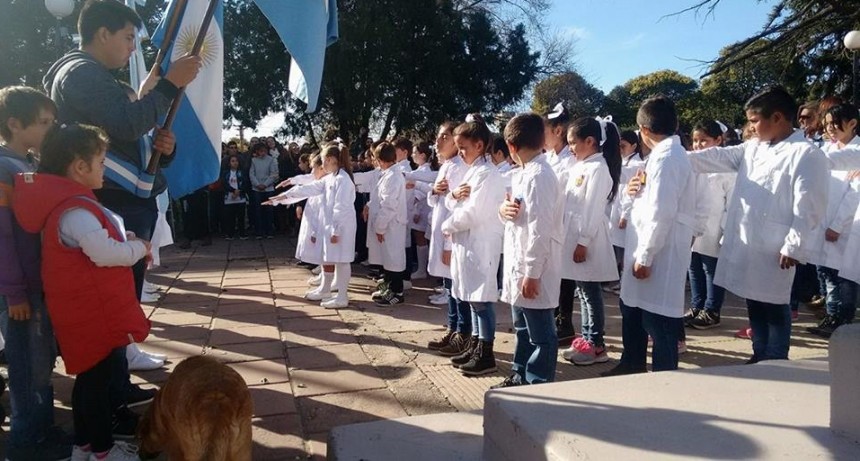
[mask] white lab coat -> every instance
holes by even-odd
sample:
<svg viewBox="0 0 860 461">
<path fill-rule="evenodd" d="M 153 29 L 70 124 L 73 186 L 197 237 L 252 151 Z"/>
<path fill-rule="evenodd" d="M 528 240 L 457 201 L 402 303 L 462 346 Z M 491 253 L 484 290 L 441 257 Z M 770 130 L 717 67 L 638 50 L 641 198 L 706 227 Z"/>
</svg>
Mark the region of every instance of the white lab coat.
<svg viewBox="0 0 860 461">
<path fill-rule="evenodd" d="M 545 152 L 547 162 L 556 174 L 559 179 L 563 179 L 561 177 L 568 168 L 575 162 L 575 158 L 571 153 L 569 145 L 565 145 L 561 151 L 557 153 L 553 149 Z M 560 184 L 564 184 L 562 181 Z"/>
<path fill-rule="evenodd" d="M 436 178 L 436 173 L 431 168 L 430 163 L 425 163 L 409 174 L 406 175 L 406 179 L 413 182 L 414 186 L 412 189 L 407 189 L 407 196 L 408 211 L 407 213 L 409 229 L 425 232 L 429 229 L 429 221 L 430 207 L 427 202 L 427 194 L 430 190 Z"/>
<path fill-rule="evenodd" d="M 308 198 L 303 209 L 302 218 L 298 235 L 295 254 L 296 258 L 306 263 L 319 265 L 323 263 L 323 245 L 322 228 L 324 205 L 322 200 L 322 196 L 314 196 Z"/>
<path fill-rule="evenodd" d="M 442 255 L 444 250 L 451 250 L 451 244 L 450 239 L 446 238 L 442 232 L 442 224 L 449 215 L 450 211 L 445 204 L 444 196 L 435 195 L 431 190 L 427 196 L 428 204 L 432 209 L 430 221 L 431 232 L 429 250 L 428 271 L 433 277 L 451 278 L 451 270 L 449 265 L 442 264 Z M 450 189 L 460 184 L 468 168 L 459 156 L 455 156 L 441 164 L 436 183 L 446 178 Z"/>
<path fill-rule="evenodd" d="M 609 216 L 610 242 L 615 246 L 624 248 L 626 239 L 626 228 L 622 229 L 618 227 L 619 223 L 622 218 L 629 220 L 630 207 L 632 202 L 626 192 L 627 185 L 639 169 L 644 169 L 645 162 L 638 153 L 635 153 L 625 159 L 622 159 L 622 168 L 616 196 L 610 205 Z"/>
<path fill-rule="evenodd" d="M 392 168 L 401 172 L 404 176 L 408 174 L 413 172 L 411 164 L 408 158 L 406 158 L 394 164 Z M 404 248 L 408 248 L 412 246 L 411 242 L 411 238 L 407 237 Z M 405 181 L 404 183 L 404 190 L 405 188 Z"/>
<path fill-rule="evenodd" d="M 724 237 L 714 282 L 741 297 L 771 304 L 789 304 L 794 268 L 785 271 L 779 267 L 780 253 L 804 263 L 808 262 L 825 217 L 827 202 L 828 173 L 825 158 L 820 150 L 806 140 L 802 132 L 798 130 L 786 139 L 773 145 L 756 139 L 737 146 L 712 148 L 692 153 L 689 158 L 698 173 L 724 173 L 737 172 L 736 184 L 729 208 Z"/>
<path fill-rule="evenodd" d="M 733 173 L 712 173 L 699 175 L 697 179 L 698 198 L 702 200 L 707 211 L 706 220 L 703 224 L 702 235 L 696 237 L 691 251 L 704 255 L 716 258 L 718 257 L 724 232 L 728 208 L 737 175 Z"/>
<path fill-rule="evenodd" d="M 511 197 L 520 200 L 520 212 L 514 221 L 503 220 L 505 227 L 505 254 L 503 274 L 502 301 L 515 306 L 532 309 L 552 309 L 558 306 L 561 277 L 561 248 L 564 237 L 563 218 L 557 211 L 563 206 L 564 196 L 554 172 L 547 162 L 545 154 L 541 154 L 516 170 L 512 176 Z M 521 287 L 524 276 L 540 280 L 538 295 L 535 299 L 527 299 L 522 296 Z"/>
<path fill-rule="evenodd" d="M 377 211 L 372 227 L 368 228 L 368 241 L 372 238 L 379 250 L 373 252 L 374 258 L 370 260 L 371 264 L 381 264 L 386 271 L 401 272 L 406 269 L 406 259 L 404 247 L 407 236 L 407 212 L 405 180 L 400 170 L 393 166 L 383 171 L 378 181 L 375 198 L 378 202 L 373 205 Z M 384 234 L 384 241 L 379 243 L 376 234 Z"/>
<path fill-rule="evenodd" d="M 337 174 L 330 174 L 321 179 L 305 185 L 296 186 L 279 196 L 288 199 L 303 199 L 315 196 L 322 196 L 323 207 L 321 232 L 324 264 L 350 263 L 354 260 L 355 252 L 355 243 L 356 219 L 354 206 L 355 198 L 355 185 L 347 172 L 341 169 Z M 331 242 L 331 236 L 338 236 L 340 240 L 336 244 Z"/>
<path fill-rule="evenodd" d="M 504 200 L 505 191 L 502 179 L 496 167 L 481 156 L 472 163 L 459 184 L 451 184 L 451 190 L 455 190 L 459 185 L 466 183 L 472 188 L 469 197 L 458 202 L 449 191 L 446 197 L 446 205 L 452 212 L 442 224 L 443 234 L 451 236 L 452 250 L 451 264 L 452 286 L 452 295 L 457 299 L 470 302 L 494 302 L 498 300 L 497 274 L 500 257 L 499 250 L 504 229 L 498 217 L 498 208 Z"/>
<path fill-rule="evenodd" d="M 565 239 L 562 249 L 561 266 L 563 279 L 587 282 L 604 282 L 618 280 L 618 271 L 612 246 L 609 237 L 609 223 L 605 211 L 608 203 L 607 199 L 613 187 L 613 182 L 603 154 L 597 153 L 583 160 L 579 160 L 573 165 L 563 191 L 565 198 L 563 206 L 563 218 Z M 586 262 L 575 263 L 573 257 L 577 244 L 587 247 Z"/>
<path fill-rule="evenodd" d="M 685 280 L 690 263 L 692 238 L 696 227 L 696 177 L 678 136 L 672 136 L 654 146 L 645 167 L 645 185 L 633 200 L 630 219 L 628 226 L 625 256 L 621 285 L 621 298 L 626 305 L 635 306 L 647 311 L 668 317 L 683 318 L 685 303 Z M 632 274 L 634 263 L 650 267 L 651 275 L 646 279 L 636 279 Z"/>
</svg>

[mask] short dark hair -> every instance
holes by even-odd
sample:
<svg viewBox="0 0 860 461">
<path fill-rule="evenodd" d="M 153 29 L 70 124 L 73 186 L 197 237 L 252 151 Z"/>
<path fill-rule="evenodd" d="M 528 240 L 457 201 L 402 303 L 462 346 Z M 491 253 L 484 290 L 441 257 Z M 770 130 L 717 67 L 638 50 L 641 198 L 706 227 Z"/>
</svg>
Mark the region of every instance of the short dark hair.
<svg viewBox="0 0 860 461">
<path fill-rule="evenodd" d="M 104 27 L 111 33 L 115 33 L 124 28 L 130 23 L 136 28 L 141 28 L 143 24 L 141 19 L 134 10 L 115 0 L 88 0 L 82 8 L 79 16 L 77 25 L 82 45 L 88 45 L 95 37 L 95 35 L 100 28 Z"/>
<path fill-rule="evenodd" d="M 751 97 L 744 106 L 744 110 L 755 113 L 767 118 L 771 117 L 775 113 L 781 113 L 793 126 L 796 120 L 797 110 L 797 104 L 795 100 L 783 87 L 775 85 L 768 87 Z"/>
<path fill-rule="evenodd" d="M 678 126 L 678 115 L 674 103 L 667 97 L 659 95 L 647 99 L 642 103 L 638 111 L 636 119 L 637 124 L 647 128 L 655 134 L 669 136 L 673 135 L 677 132 Z"/>
<path fill-rule="evenodd" d="M 504 131 L 504 140 L 518 148 L 535 149 L 539 149 L 543 148 L 545 141 L 544 121 L 542 117 L 534 113 L 524 113 L 516 115 L 507 124 Z"/>
<path fill-rule="evenodd" d="M 37 121 L 40 110 L 47 110 L 56 115 L 56 105 L 50 98 L 43 93 L 33 88 L 24 86 L 11 86 L 0 89 L 0 136 L 7 141 L 11 141 L 12 134 L 8 126 L 9 119 L 14 118 L 20 121 L 24 128 Z"/>
<path fill-rule="evenodd" d="M 37 172 L 65 176 L 68 168 L 74 160 L 80 159 L 88 163 L 98 154 L 108 148 L 108 139 L 106 133 L 98 127 L 80 124 L 71 123 L 52 127 L 47 133 L 40 150 L 40 162 Z"/>
<path fill-rule="evenodd" d="M 385 162 L 392 162 L 396 161 L 396 157 L 395 146 L 387 142 L 380 142 L 374 149 L 373 154 L 376 159 Z"/>
<path fill-rule="evenodd" d="M 265 143 L 261 142 L 258 142 L 253 145 L 251 149 L 251 153 L 254 154 L 261 150 L 267 152 L 269 151 L 268 147 Z"/>
<path fill-rule="evenodd" d="M 851 104 L 843 103 L 832 107 L 827 111 L 825 115 L 830 115 L 833 122 L 842 128 L 848 123 L 853 120 L 857 121 L 857 124 L 854 129 L 856 133 L 860 132 L 860 114 L 857 107 Z"/>
<path fill-rule="evenodd" d="M 409 139 L 401 137 L 397 137 L 392 143 L 394 148 L 397 149 L 404 150 L 411 153 L 413 147 L 413 143 Z"/>
</svg>

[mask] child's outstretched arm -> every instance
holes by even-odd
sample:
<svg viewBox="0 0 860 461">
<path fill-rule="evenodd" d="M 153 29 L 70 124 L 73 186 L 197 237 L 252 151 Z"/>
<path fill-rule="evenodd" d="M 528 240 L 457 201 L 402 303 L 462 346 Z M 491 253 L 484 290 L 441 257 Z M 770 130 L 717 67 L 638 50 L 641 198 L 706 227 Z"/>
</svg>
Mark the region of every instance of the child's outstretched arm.
<svg viewBox="0 0 860 461">
<path fill-rule="evenodd" d="M 696 173 L 733 173 L 738 171 L 742 163 L 747 143 L 744 143 L 739 145 L 727 147 L 713 147 L 697 151 L 689 152 L 689 159 L 693 168 Z"/>
<path fill-rule="evenodd" d="M 849 145 L 843 149 L 829 152 L 825 154 L 828 160 L 831 169 L 840 171 L 855 170 L 860 169 L 860 147 L 853 145 Z"/>
<path fill-rule="evenodd" d="M 130 267 L 149 254 L 149 243 L 142 240 L 132 239 L 125 241 L 118 241 L 110 237 L 108 232 L 93 214 L 83 208 L 76 208 L 66 212 L 60 220 L 60 237 L 65 245 L 74 248 L 80 248 L 93 262 L 97 267 L 112 267 L 119 266 Z"/>
</svg>

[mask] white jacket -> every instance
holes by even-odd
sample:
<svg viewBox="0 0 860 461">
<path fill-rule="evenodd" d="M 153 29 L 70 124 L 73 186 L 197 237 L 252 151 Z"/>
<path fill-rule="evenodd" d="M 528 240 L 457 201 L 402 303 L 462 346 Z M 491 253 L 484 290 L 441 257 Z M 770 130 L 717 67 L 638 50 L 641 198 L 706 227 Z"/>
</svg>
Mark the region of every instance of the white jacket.
<svg viewBox="0 0 860 461">
<path fill-rule="evenodd" d="M 451 190 L 455 190 L 460 185 L 466 183 L 470 185 L 471 191 L 469 197 L 461 201 L 455 200 L 450 192 L 446 196 L 446 205 L 452 211 L 442 224 L 442 232 L 451 237 L 452 251 L 451 261 L 452 295 L 457 299 L 470 302 L 494 302 L 498 300 L 497 274 L 500 256 L 499 252 L 504 228 L 497 216 L 499 207 L 504 200 L 505 191 L 502 179 L 496 168 L 482 157 L 478 157 L 469 168 L 459 184 L 451 184 Z"/>
<path fill-rule="evenodd" d="M 386 271 L 399 272 L 406 269 L 406 260 L 404 247 L 407 236 L 407 212 L 405 180 L 400 170 L 393 166 L 383 171 L 377 185 L 377 193 L 375 198 L 378 202 L 374 204 L 377 211 L 373 226 L 368 228 L 368 241 L 373 240 L 380 250 L 376 254 L 382 258 L 378 261 L 370 260 L 374 264 L 381 264 Z M 384 241 L 379 243 L 376 234 L 384 234 Z"/>
<path fill-rule="evenodd" d="M 707 213 L 707 217 L 702 230 L 702 235 L 696 237 L 692 247 L 693 252 L 712 257 L 718 257 L 724 232 L 728 209 L 735 183 L 736 174 L 730 173 L 713 173 L 711 174 L 700 174 L 697 179 L 697 197 L 702 201 Z"/>
<path fill-rule="evenodd" d="M 650 312 L 677 319 L 683 316 L 685 303 L 685 280 L 690 263 L 692 239 L 696 225 L 696 177 L 678 136 L 672 136 L 654 146 L 645 166 L 645 183 L 638 195 L 634 198 L 627 230 L 623 271 L 621 285 L 621 298 L 626 305 L 635 306 Z M 650 278 L 637 280 L 632 274 L 634 263 L 650 267 Z"/>
<path fill-rule="evenodd" d="M 603 154 L 599 153 L 574 163 L 570 171 L 568 180 L 563 189 L 565 200 L 563 204 L 564 241 L 561 259 L 563 279 L 587 282 L 604 282 L 618 280 L 618 272 L 613 249 L 609 237 L 609 223 L 606 214 L 607 199 L 613 188 L 613 182 Z M 573 256 L 577 245 L 585 246 L 587 250 L 586 260 L 581 263 L 574 262 Z"/>
<path fill-rule="evenodd" d="M 432 208 L 430 223 L 431 231 L 429 250 L 428 271 L 432 276 L 451 279 L 451 267 L 442 263 L 442 255 L 444 250 L 451 250 L 451 244 L 450 239 L 446 238 L 442 232 L 442 224 L 449 215 L 450 211 L 445 204 L 444 196 L 435 195 L 431 189 L 427 196 L 428 205 Z M 455 156 L 441 164 L 436 183 L 446 178 L 450 188 L 460 184 L 468 168 L 459 156 Z"/>
<path fill-rule="evenodd" d="M 637 152 L 627 158 L 622 160 L 622 166 L 618 189 L 615 198 L 610 205 L 608 214 L 609 218 L 610 240 L 612 245 L 624 248 L 626 239 L 626 228 L 622 229 L 618 227 L 619 223 L 622 218 L 629 220 L 630 208 L 632 202 L 626 192 L 627 185 L 639 169 L 644 169 L 645 163 Z"/>
<path fill-rule="evenodd" d="M 415 170 L 406 175 L 406 179 L 413 182 L 414 186 L 412 189 L 407 189 L 407 202 L 408 208 L 407 212 L 408 222 L 409 229 L 425 232 L 429 229 L 429 223 L 430 207 L 427 202 L 427 194 L 430 190 L 437 176 L 437 172 L 433 171 L 429 163 L 422 164 Z"/>
<path fill-rule="evenodd" d="M 712 148 L 692 153 L 689 158 L 698 173 L 724 173 L 737 172 L 736 186 L 730 203 L 724 237 L 714 283 L 744 298 L 775 304 L 788 304 L 795 270 L 784 270 L 779 267 L 780 253 L 804 263 L 808 262 L 825 217 L 827 198 L 828 173 L 825 158 L 819 149 L 805 139 L 801 131 L 795 131 L 790 137 L 776 144 L 751 140 L 737 146 Z"/>
<path fill-rule="evenodd" d="M 355 249 L 356 216 L 354 207 L 355 197 L 355 186 L 348 173 L 341 169 L 336 175 L 328 174 L 323 178 L 308 184 L 294 187 L 279 196 L 289 199 L 303 199 L 321 195 L 324 204 L 322 218 L 321 235 L 317 237 L 318 241 L 322 237 L 323 263 L 350 263 L 354 260 Z M 336 244 L 331 242 L 331 236 L 338 236 L 340 240 Z"/>
<path fill-rule="evenodd" d="M 575 161 L 575 157 L 571 153 L 569 145 L 565 145 L 563 149 L 558 153 L 552 150 L 545 152 L 547 162 L 559 178 Z"/>
<path fill-rule="evenodd" d="M 520 213 L 514 221 L 503 220 L 505 227 L 505 242 L 502 296 L 503 301 L 515 306 L 533 309 L 552 309 L 558 306 L 561 277 L 561 247 L 563 239 L 563 216 L 557 212 L 563 205 L 563 191 L 544 154 L 540 154 L 522 168 L 517 168 L 512 178 L 511 198 L 520 199 Z M 527 299 L 522 296 L 521 288 L 524 277 L 539 279 L 539 292 L 535 299 Z"/>
</svg>

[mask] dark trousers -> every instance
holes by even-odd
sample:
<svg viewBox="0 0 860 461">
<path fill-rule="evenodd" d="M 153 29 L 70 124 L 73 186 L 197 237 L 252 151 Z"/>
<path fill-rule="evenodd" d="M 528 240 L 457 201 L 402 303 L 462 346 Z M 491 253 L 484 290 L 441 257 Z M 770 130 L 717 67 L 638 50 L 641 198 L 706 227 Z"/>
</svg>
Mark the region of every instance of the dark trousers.
<svg viewBox="0 0 860 461">
<path fill-rule="evenodd" d="M 188 240 L 199 240 L 210 236 L 209 225 L 209 207 L 207 191 L 201 189 L 182 198 L 183 210 L 184 237 Z"/>
<path fill-rule="evenodd" d="M 562 279 L 559 297 L 559 305 L 556 309 L 557 325 L 561 322 L 565 325 L 569 325 L 571 331 L 573 330 L 572 321 L 573 309 L 576 296 L 577 285 L 576 281 L 564 279 Z"/>
<path fill-rule="evenodd" d="M 114 370 L 126 362 L 125 347 L 113 349 L 110 355 L 85 372 L 78 374 L 75 380 L 72 393 L 72 407 L 75 432 L 74 439 L 75 445 L 83 446 L 89 443 L 94 454 L 110 450 L 113 445 L 112 430 L 112 418 L 113 412 L 110 391 L 117 386 L 113 381 L 117 375 Z"/>
<path fill-rule="evenodd" d="M 756 362 L 764 360 L 775 360 L 788 359 L 791 333 L 791 317 L 789 305 L 771 304 L 747 299 L 749 321 L 752 332 L 753 354 L 752 361 Z"/>
<path fill-rule="evenodd" d="M 246 236 L 245 222 L 246 208 L 246 203 L 239 203 L 237 204 L 224 204 L 222 211 L 223 219 L 222 230 L 226 236 L 232 238 L 237 236 L 242 237 Z"/>
<path fill-rule="evenodd" d="M 397 272 L 386 270 L 384 272 L 384 279 L 388 284 L 389 290 L 395 293 L 399 294 L 403 293 L 403 283 L 402 272 Z"/>
<path fill-rule="evenodd" d="M 408 234 L 407 238 L 411 245 L 405 249 L 406 259 L 406 267 L 402 274 L 402 279 L 406 281 L 411 281 L 413 269 L 417 264 L 417 248 L 412 235 L 411 230 Z"/>
<path fill-rule="evenodd" d="M 620 300 L 620 306 L 622 314 L 622 334 L 623 350 L 621 363 L 634 370 L 645 370 L 647 361 L 647 344 L 649 335 L 653 338 L 652 359 L 652 371 L 659 371 L 676 370 L 678 366 L 678 353 L 677 348 L 679 339 L 678 335 L 683 323 L 682 318 L 673 318 L 649 312 L 634 306 L 628 306 Z"/>
</svg>

